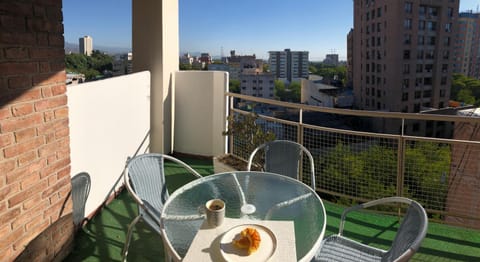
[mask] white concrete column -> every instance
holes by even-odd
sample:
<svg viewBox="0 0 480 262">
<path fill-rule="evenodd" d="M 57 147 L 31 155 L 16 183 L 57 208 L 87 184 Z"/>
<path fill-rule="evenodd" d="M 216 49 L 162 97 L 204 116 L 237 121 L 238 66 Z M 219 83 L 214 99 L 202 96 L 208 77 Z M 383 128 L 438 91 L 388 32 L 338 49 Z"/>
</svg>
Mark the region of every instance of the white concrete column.
<svg viewBox="0 0 480 262">
<path fill-rule="evenodd" d="M 133 60 L 133 71 L 137 72 L 145 70 L 149 70 L 151 74 L 151 93 L 150 152 L 170 153 L 172 149 L 172 133 L 173 95 L 174 81 L 173 73 L 179 69 L 179 37 L 178 0 L 132 0 L 132 38 Z"/>
</svg>

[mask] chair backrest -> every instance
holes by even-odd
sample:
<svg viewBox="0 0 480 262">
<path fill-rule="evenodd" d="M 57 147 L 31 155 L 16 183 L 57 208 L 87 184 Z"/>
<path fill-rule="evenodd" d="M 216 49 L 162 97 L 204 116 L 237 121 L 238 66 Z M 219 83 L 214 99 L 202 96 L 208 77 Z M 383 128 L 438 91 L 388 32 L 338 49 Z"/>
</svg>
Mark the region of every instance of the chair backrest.
<svg viewBox="0 0 480 262">
<path fill-rule="evenodd" d="M 302 158 L 302 153 L 306 154 L 310 163 L 311 183 L 312 188 L 315 188 L 315 180 L 314 161 L 310 152 L 302 145 L 293 141 L 283 140 L 275 140 L 261 145 L 252 152 L 249 158 L 247 169 L 250 171 L 256 154 L 263 149 L 264 153 L 264 159 L 265 163 L 263 168 L 265 172 L 271 172 L 287 176 L 295 179 L 299 179 L 299 168 Z"/>
<path fill-rule="evenodd" d="M 90 191 L 91 181 L 90 177 L 88 173 L 83 172 L 78 174 L 71 178 L 71 182 L 72 188 L 71 193 L 73 205 L 73 220 L 75 227 L 80 227 L 85 217 L 85 207 L 88 196 Z"/>
<path fill-rule="evenodd" d="M 200 177 L 202 176 L 185 163 L 171 156 L 157 153 L 150 153 L 148 154 L 142 154 L 128 160 L 125 172 L 124 180 L 127 189 L 137 203 L 139 208 L 139 212 L 145 221 L 156 230 L 160 232 L 159 224 L 160 220 L 160 215 L 163 209 L 164 204 L 169 196 L 168 190 L 166 186 L 164 163 L 166 159 L 182 166 L 196 177 Z"/>
<path fill-rule="evenodd" d="M 423 207 L 417 202 L 412 200 L 400 225 L 391 247 L 381 260 L 384 261 L 408 261 L 418 249 L 426 235 L 428 224 L 428 217 Z"/>
</svg>

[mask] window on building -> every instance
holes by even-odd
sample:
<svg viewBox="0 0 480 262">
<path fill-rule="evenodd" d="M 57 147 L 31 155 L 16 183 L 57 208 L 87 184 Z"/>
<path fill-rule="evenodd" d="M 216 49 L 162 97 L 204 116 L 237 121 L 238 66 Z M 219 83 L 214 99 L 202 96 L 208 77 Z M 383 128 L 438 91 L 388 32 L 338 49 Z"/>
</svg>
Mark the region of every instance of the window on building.
<svg viewBox="0 0 480 262">
<path fill-rule="evenodd" d="M 410 19 L 405 19 L 404 22 L 404 28 L 407 29 L 411 29 L 412 27 L 412 20 Z"/>
<path fill-rule="evenodd" d="M 436 39 L 434 36 L 432 36 L 428 38 L 428 45 L 435 45 Z"/>
<path fill-rule="evenodd" d="M 441 79 L 441 85 L 446 85 L 447 83 L 447 77 L 446 76 L 442 76 Z"/>
<path fill-rule="evenodd" d="M 445 89 L 440 89 L 440 91 L 439 96 L 443 98 L 444 96 L 445 98 L 446 93 Z"/>
<path fill-rule="evenodd" d="M 411 34 L 404 34 L 404 44 L 409 45 L 411 44 Z"/>
<path fill-rule="evenodd" d="M 381 17 L 382 16 L 382 12 L 381 7 L 378 7 L 377 10 L 377 17 Z"/>
<path fill-rule="evenodd" d="M 451 32 L 452 27 L 452 23 L 446 23 L 445 26 L 445 32 Z"/>
<path fill-rule="evenodd" d="M 403 73 L 405 74 L 409 74 L 410 72 L 410 65 L 408 64 L 404 64 L 403 67 Z"/>
<path fill-rule="evenodd" d="M 416 73 L 422 73 L 423 71 L 423 64 L 416 64 Z"/>
<path fill-rule="evenodd" d="M 436 31 L 436 22 L 430 21 L 428 21 L 427 24 L 427 29 L 430 31 Z"/>
<path fill-rule="evenodd" d="M 381 98 L 381 90 L 377 90 L 377 98 Z"/>
<path fill-rule="evenodd" d="M 451 43 L 450 38 L 451 37 L 444 37 L 444 45 L 446 46 L 450 46 L 450 41 Z"/>
<path fill-rule="evenodd" d="M 381 46 L 381 37 L 377 37 L 377 46 Z"/>
<path fill-rule="evenodd" d="M 434 59 L 434 50 L 427 50 L 425 58 L 428 59 Z"/>
<path fill-rule="evenodd" d="M 438 11 L 437 7 L 429 6 L 427 9 L 427 14 L 430 16 L 436 16 L 438 15 Z"/>
<path fill-rule="evenodd" d="M 415 91 L 414 96 L 415 99 L 417 99 L 421 98 L 421 91 Z"/>
<path fill-rule="evenodd" d="M 420 5 L 419 8 L 419 15 L 423 16 L 424 15 L 426 14 L 426 6 L 422 5 Z"/>
<path fill-rule="evenodd" d="M 423 97 L 426 98 L 430 98 L 431 96 L 431 90 L 424 90 L 423 93 Z"/>
<path fill-rule="evenodd" d="M 403 88 L 407 89 L 405 88 L 409 88 L 409 79 L 403 79 L 403 86 L 402 84 Z"/>
<path fill-rule="evenodd" d="M 405 13 L 410 13 L 408 14 L 412 13 L 412 6 L 413 6 L 412 2 L 405 2 L 405 6 L 404 7 Z"/>
<path fill-rule="evenodd" d="M 403 59 L 408 59 L 406 60 L 410 59 L 410 50 L 404 50 L 403 53 Z"/>
<path fill-rule="evenodd" d="M 414 105 L 414 112 L 416 113 L 420 112 L 420 105 L 421 104 L 417 103 L 415 104 Z"/>
<path fill-rule="evenodd" d="M 425 21 L 423 20 L 419 20 L 419 24 L 418 29 L 421 30 L 425 30 Z"/>
<path fill-rule="evenodd" d="M 447 9 L 447 16 L 450 18 L 454 17 L 453 16 L 453 8 L 449 7 Z"/>
<path fill-rule="evenodd" d="M 417 42 L 418 45 L 424 45 L 424 36 L 422 35 L 418 35 Z"/>
<path fill-rule="evenodd" d="M 422 85 L 423 81 L 423 79 L 421 78 L 416 78 L 415 82 L 415 86 L 418 87 Z"/>
<path fill-rule="evenodd" d="M 449 51 L 448 50 L 444 50 L 443 53 L 442 57 L 444 58 L 442 59 L 447 59 L 448 61 L 449 57 Z"/>
<path fill-rule="evenodd" d="M 377 32 L 381 32 L 381 23 L 377 23 L 377 27 L 376 25 L 377 29 Z"/>
<path fill-rule="evenodd" d="M 424 51 L 422 50 L 417 50 L 417 59 L 423 59 L 424 57 Z"/>
<path fill-rule="evenodd" d="M 447 73 L 448 71 L 448 64 L 442 64 L 442 71 L 443 73 Z"/>
<path fill-rule="evenodd" d="M 404 92 L 403 94 L 402 92 L 402 101 L 408 101 L 408 92 Z"/>
<path fill-rule="evenodd" d="M 433 64 L 425 64 L 425 71 L 429 73 L 432 72 L 433 68 Z"/>
<path fill-rule="evenodd" d="M 425 77 L 423 83 L 424 85 L 428 85 L 428 86 L 432 85 L 432 78 L 430 77 Z"/>
</svg>

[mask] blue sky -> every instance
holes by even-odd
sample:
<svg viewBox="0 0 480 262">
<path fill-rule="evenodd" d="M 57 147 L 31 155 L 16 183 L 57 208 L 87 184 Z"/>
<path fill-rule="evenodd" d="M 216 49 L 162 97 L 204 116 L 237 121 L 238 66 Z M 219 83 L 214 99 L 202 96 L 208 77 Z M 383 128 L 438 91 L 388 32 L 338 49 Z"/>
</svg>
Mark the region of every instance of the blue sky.
<svg viewBox="0 0 480 262">
<path fill-rule="evenodd" d="M 353 24 L 353 0 L 243 0 L 239 1 L 227 0 L 179 0 L 180 52 L 208 52 L 215 56 L 219 56 L 223 48 L 224 55 L 228 55 L 230 50 L 235 49 L 237 54 L 246 55 L 255 54 L 260 58 L 268 58 L 268 51 L 289 48 L 293 50 L 309 51 L 310 61 L 324 60 L 325 54 L 333 52 L 339 54 L 341 60 L 346 60 L 346 36 Z M 131 47 L 131 0 L 63 0 L 65 40 L 72 43 L 77 43 L 80 36 L 87 35 L 92 36 L 94 45 L 117 47 Z M 460 11 L 471 9 L 476 10 L 480 0 L 460 0 Z"/>
</svg>

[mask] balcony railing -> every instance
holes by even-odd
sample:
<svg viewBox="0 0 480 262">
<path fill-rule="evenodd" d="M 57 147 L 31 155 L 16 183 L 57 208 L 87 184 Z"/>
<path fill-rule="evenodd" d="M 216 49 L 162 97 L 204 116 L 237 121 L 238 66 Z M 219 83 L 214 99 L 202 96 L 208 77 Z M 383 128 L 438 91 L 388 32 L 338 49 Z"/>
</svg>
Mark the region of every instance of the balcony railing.
<svg viewBox="0 0 480 262">
<path fill-rule="evenodd" d="M 265 130 L 273 132 L 277 139 L 285 139 L 299 142 L 308 148 L 315 158 L 316 174 L 316 188 L 318 192 L 338 201 L 364 201 L 394 195 L 412 198 L 420 202 L 427 210 L 432 220 L 475 228 L 480 228 L 480 207 L 477 203 L 480 193 L 480 166 L 478 159 L 480 151 L 480 118 L 471 116 L 402 113 L 350 110 L 312 106 L 301 104 L 284 102 L 229 93 L 230 101 L 230 114 L 247 114 L 253 111 L 259 113 L 257 122 Z M 245 148 L 245 143 L 234 136 L 230 141 L 229 152 L 247 160 L 249 152 Z M 305 173 L 301 179 L 309 185 L 309 176 Z"/>
</svg>

